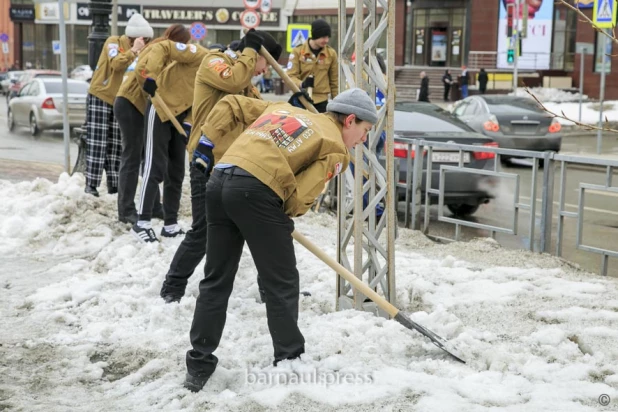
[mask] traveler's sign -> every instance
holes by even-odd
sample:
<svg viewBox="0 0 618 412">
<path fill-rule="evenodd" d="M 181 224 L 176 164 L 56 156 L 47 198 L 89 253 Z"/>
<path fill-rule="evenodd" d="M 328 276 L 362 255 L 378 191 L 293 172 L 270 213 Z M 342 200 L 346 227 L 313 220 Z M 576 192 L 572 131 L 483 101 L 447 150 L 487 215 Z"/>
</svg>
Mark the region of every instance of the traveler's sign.
<svg viewBox="0 0 618 412">
<path fill-rule="evenodd" d="M 202 22 L 208 25 L 218 25 L 241 26 L 241 17 L 244 11 L 244 8 L 204 7 L 189 7 L 179 8 L 148 6 L 144 5 L 142 8 L 142 16 L 151 23 L 173 23 Z M 280 9 L 272 9 L 268 12 L 258 12 L 261 27 L 279 27 Z"/>
</svg>

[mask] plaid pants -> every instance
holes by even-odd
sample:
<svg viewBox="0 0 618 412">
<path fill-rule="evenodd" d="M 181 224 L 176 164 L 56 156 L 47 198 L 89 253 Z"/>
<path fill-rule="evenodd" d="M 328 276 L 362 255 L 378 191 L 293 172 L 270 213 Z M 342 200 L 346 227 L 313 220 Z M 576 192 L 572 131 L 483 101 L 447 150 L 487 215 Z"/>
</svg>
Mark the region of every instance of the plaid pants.
<svg viewBox="0 0 618 412">
<path fill-rule="evenodd" d="M 122 149 L 120 129 L 113 112 L 113 107 L 105 102 L 94 96 L 88 94 L 87 99 L 87 133 L 86 170 L 86 184 L 91 187 L 96 188 L 100 185 L 103 168 L 106 172 L 108 188 L 117 188 L 120 163 Z"/>
</svg>

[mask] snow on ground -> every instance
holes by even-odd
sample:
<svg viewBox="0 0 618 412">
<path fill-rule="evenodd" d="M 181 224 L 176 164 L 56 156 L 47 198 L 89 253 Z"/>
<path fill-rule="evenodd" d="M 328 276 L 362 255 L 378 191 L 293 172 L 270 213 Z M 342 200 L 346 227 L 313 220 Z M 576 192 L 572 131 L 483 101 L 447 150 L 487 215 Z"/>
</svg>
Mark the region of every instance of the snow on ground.
<svg viewBox="0 0 618 412">
<path fill-rule="evenodd" d="M 509 93 L 510 97 L 514 95 L 521 97 L 530 97 L 531 92 L 540 102 L 552 102 L 556 103 L 571 102 L 579 102 L 579 93 L 574 93 L 562 90 L 562 89 L 538 87 L 534 87 L 526 89 L 524 88 L 519 88 L 514 92 Z M 588 96 L 583 94 L 582 98 L 585 103 L 588 100 Z"/>
<path fill-rule="evenodd" d="M 296 249 L 302 289 L 312 294 L 301 298 L 300 325 L 307 342 L 302 360 L 288 361 L 272 368 L 272 345 L 255 281 L 256 272 L 248 250 L 244 251 L 228 311 L 227 324 L 219 350 L 220 365 L 202 392 L 193 394 L 183 389 L 185 351 L 190 348 L 188 337 L 201 270 L 190 280 L 187 296 L 178 304 L 164 305 L 157 292 L 180 239 L 164 239 L 159 244 L 138 244 L 128 233 L 128 226 L 115 221 L 115 196 L 96 198 L 83 194 L 83 177 L 62 175 L 56 184 L 42 179 L 15 184 L 0 180 L 0 312 L 0 410 L 23 411 L 282 411 L 591 411 L 618 410 L 618 289 L 616 279 L 594 276 L 554 257 L 502 249 L 494 240 L 480 239 L 464 244 L 435 245 L 417 232 L 400 229 L 396 257 L 398 306 L 418 322 L 449 340 L 468 361 L 465 365 L 453 361 L 421 335 L 383 318 L 359 311 L 334 311 L 335 281 L 332 271 L 298 244 Z M 335 219 L 311 213 L 297 220 L 297 228 L 334 257 L 336 248 Z M 597 400 L 603 393 L 611 396 L 611 404 L 603 408 Z M 181 224 L 187 228 L 189 219 L 186 213 Z"/>
<path fill-rule="evenodd" d="M 575 121 L 580 122 L 579 111 L 579 94 L 566 92 L 559 89 L 547 88 L 530 88 L 529 90 L 538 100 L 542 102 L 546 109 L 558 115 L 562 115 Z M 581 123 L 588 124 L 598 124 L 600 116 L 600 104 L 597 102 L 588 102 L 588 96 L 583 96 Z M 603 108 L 603 121 L 618 122 L 618 101 L 605 101 Z M 512 92 L 508 94 L 532 98 L 528 92 L 523 88 L 518 88 L 515 94 Z M 574 125 L 574 122 L 562 118 L 558 118 L 559 122 L 564 125 Z"/>
</svg>

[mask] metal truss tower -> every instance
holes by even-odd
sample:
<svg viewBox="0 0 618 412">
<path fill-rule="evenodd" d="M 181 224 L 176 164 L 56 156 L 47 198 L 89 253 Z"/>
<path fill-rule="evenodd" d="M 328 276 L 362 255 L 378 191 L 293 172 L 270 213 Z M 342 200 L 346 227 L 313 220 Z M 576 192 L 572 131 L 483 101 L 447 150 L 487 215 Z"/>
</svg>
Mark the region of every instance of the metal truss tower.
<svg viewBox="0 0 618 412">
<path fill-rule="evenodd" d="M 394 159 L 393 154 L 394 100 L 395 0 L 356 0 L 354 15 L 349 22 L 346 13 L 346 0 L 339 0 L 339 31 L 340 91 L 353 87 L 363 88 L 374 99 L 378 90 L 385 95 L 385 103 L 378 109 L 379 121 L 369 135 L 368 147 L 362 146 L 352 151 L 354 171 L 348 170 L 338 178 L 338 261 L 392 304 L 396 305 L 395 272 L 396 200 Z M 341 277 L 337 275 L 337 309 L 353 308 L 387 316 Z M 376 156 L 376 147 L 383 132 L 387 133 L 383 156 L 385 160 L 383 166 Z M 386 74 L 382 71 L 376 55 L 379 46 L 386 65 Z M 384 206 L 384 212 L 379 216 L 377 205 Z"/>
</svg>

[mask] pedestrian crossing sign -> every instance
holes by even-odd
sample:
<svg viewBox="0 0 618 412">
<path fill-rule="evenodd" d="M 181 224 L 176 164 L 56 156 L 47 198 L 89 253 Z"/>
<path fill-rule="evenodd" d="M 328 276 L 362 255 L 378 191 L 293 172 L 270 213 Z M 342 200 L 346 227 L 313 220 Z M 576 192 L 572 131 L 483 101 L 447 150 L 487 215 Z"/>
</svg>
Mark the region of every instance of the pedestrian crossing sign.
<svg viewBox="0 0 618 412">
<path fill-rule="evenodd" d="M 304 43 L 308 40 L 310 35 L 311 25 L 307 24 L 289 24 L 287 30 L 287 51 L 291 52 L 293 48 L 298 46 Z"/>
<path fill-rule="evenodd" d="M 616 24 L 616 0 L 595 0 L 593 10 L 593 23 L 599 28 L 613 28 Z"/>
</svg>

